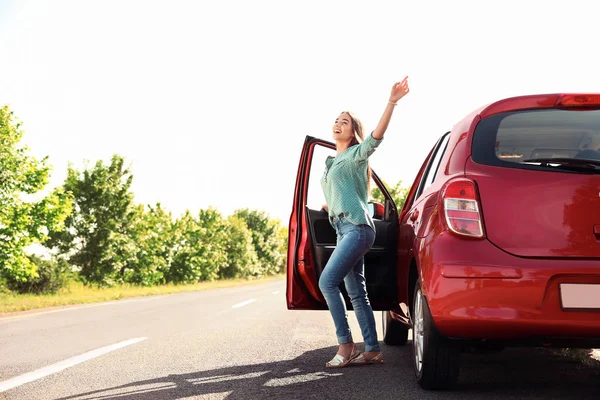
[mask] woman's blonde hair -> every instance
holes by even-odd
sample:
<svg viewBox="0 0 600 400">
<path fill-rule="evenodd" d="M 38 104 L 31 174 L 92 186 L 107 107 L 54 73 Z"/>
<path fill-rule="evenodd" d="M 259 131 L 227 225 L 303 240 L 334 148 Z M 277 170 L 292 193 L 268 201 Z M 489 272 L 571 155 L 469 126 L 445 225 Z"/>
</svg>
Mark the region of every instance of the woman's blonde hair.
<svg viewBox="0 0 600 400">
<path fill-rule="evenodd" d="M 348 111 L 343 111 L 342 114 L 347 114 L 350 118 L 352 123 L 352 127 L 354 132 L 354 136 L 350 144 L 350 146 L 356 145 L 361 143 L 364 139 L 364 130 L 362 122 L 352 112 Z M 367 164 L 367 198 L 370 194 L 370 186 L 372 173 L 369 162 Z"/>
</svg>

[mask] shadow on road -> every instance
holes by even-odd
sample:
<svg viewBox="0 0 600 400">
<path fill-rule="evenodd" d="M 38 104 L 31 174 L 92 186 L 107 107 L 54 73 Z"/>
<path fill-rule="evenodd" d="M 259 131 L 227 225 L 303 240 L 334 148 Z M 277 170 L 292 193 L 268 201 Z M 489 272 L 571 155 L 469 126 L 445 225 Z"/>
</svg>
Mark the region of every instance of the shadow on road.
<svg viewBox="0 0 600 400">
<path fill-rule="evenodd" d="M 404 347 L 384 347 L 385 365 L 359 366 L 341 369 L 327 369 L 323 367 L 324 361 L 336 351 L 335 347 L 323 348 L 305 353 L 295 359 L 270 363 L 227 367 L 182 374 L 174 374 L 63 398 L 59 400 L 95 400 L 116 399 L 149 400 L 159 399 L 170 400 L 190 398 L 264 399 L 268 398 L 285 399 L 388 399 L 504 399 L 508 398 L 531 399 L 549 398 L 556 399 L 598 399 L 600 387 L 600 362 L 585 364 L 572 358 L 560 356 L 549 350 L 533 349 L 508 349 L 500 353 L 483 355 L 466 354 L 462 356 L 462 366 L 458 386 L 455 390 L 442 392 L 426 392 L 418 388 L 413 376 L 410 344 Z"/>
</svg>

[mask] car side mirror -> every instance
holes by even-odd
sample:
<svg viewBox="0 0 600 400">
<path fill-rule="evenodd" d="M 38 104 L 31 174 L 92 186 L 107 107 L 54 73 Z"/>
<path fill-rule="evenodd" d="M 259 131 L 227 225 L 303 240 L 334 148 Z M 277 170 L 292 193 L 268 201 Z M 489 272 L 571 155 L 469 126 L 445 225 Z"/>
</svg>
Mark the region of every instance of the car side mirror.
<svg viewBox="0 0 600 400">
<path fill-rule="evenodd" d="M 384 215 L 385 208 L 384 208 L 383 204 L 376 202 L 369 202 L 368 205 L 368 210 L 371 217 L 375 219 L 383 219 Z"/>
</svg>

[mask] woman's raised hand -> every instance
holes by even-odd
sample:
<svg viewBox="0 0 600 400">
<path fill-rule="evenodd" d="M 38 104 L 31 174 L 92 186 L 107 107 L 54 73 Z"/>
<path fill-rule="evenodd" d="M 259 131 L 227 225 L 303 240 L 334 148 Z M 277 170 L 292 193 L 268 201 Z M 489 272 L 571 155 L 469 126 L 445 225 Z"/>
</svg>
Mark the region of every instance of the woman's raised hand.
<svg viewBox="0 0 600 400">
<path fill-rule="evenodd" d="M 403 97 L 409 92 L 408 80 L 408 76 L 407 76 L 400 82 L 398 82 L 394 84 L 391 91 L 390 100 L 391 103 L 395 103 Z"/>
</svg>

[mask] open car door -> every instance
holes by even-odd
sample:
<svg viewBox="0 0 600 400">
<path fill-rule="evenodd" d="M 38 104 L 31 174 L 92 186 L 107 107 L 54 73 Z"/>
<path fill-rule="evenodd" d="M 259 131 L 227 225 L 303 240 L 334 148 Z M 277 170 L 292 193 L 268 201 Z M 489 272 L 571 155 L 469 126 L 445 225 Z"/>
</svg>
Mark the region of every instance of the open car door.
<svg viewBox="0 0 600 400">
<path fill-rule="evenodd" d="M 287 263 L 287 309 L 322 310 L 328 307 L 318 285 L 319 278 L 336 246 L 336 232 L 330 224 L 327 212 L 320 210 L 325 201 L 320 184 L 320 178 L 325 168 L 325 160 L 327 156 L 335 156 L 335 145 L 330 142 L 308 136 L 305 140 L 300 159 L 295 186 L 293 206 L 289 223 Z M 378 186 L 385 199 L 384 204 L 369 201 L 376 228 L 376 237 L 373 247 L 365 256 L 365 273 L 368 296 L 373 310 L 391 310 L 399 307 L 398 288 L 403 283 L 398 281 L 396 265 L 396 248 L 399 223 L 397 209 L 391 197 L 377 175 L 373 171 L 372 175 L 371 190 Z M 340 286 L 348 308 L 353 309 L 342 282 Z"/>
</svg>

